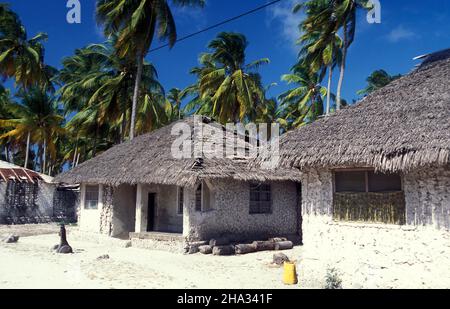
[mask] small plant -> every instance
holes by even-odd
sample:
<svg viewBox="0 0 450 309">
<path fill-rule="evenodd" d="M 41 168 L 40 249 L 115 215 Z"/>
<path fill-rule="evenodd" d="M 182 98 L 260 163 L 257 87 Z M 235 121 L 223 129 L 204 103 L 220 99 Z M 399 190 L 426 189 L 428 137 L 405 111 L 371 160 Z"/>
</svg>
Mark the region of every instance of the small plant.
<svg viewBox="0 0 450 309">
<path fill-rule="evenodd" d="M 325 289 L 342 289 L 342 280 L 340 277 L 340 273 L 334 268 L 328 268 L 325 281 Z"/>
</svg>

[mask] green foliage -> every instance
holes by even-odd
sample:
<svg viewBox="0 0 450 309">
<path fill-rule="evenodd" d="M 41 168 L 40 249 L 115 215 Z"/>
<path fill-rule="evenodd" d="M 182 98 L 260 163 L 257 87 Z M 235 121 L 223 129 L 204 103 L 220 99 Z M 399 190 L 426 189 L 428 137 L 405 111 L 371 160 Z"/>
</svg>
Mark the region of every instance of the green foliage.
<svg viewBox="0 0 450 309">
<path fill-rule="evenodd" d="M 0 74 L 5 78 L 14 78 L 17 86 L 18 85 L 24 88 L 29 88 L 35 85 L 47 85 L 49 81 L 47 73 L 50 71 L 44 64 L 44 50 L 43 43 L 47 38 L 46 33 L 40 33 L 29 40 L 27 33 L 17 14 L 10 10 L 7 4 L 0 4 Z"/>
<path fill-rule="evenodd" d="M 386 71 L 382 70 L 375 70 L 366 80 L 368 84 L 366 88 L 357 92 L 359 96 L 360 95 L 366 96 L 373 92 L 382 88 L 386 86 L 392 82 L 403 76 L 401 75 L 396 75 L 392 76 L 387 73 Z"/>
<path fill-rule="evenodd" d="M 237 122 L 254 121 L 257 117 L 257 112 L 260 105 L 264 104 L 265 100 L 264 90 L 261 84 L 261 77 L 255 70 L 262 65 L 270 63 L 266 58 L 254 61 L 249 64 L 246 64 L 245 52 L 248 45 L 247 39 L 243 34 L 229 32 L 231 33 L 222 32 L 216 38 L 209 43 L 210 52 L 201 55 L 200 60 L 200 67 L 192 68 L 191 73 L 196 75 L 198 80 L 196 84 L 186 89 L 187 93 L 193 94 L 194 98 L 187 106 L 187 113 L 193 112 L 200 114 L 212 116 L 222 123 L 230 122 Z"/>
</svg>

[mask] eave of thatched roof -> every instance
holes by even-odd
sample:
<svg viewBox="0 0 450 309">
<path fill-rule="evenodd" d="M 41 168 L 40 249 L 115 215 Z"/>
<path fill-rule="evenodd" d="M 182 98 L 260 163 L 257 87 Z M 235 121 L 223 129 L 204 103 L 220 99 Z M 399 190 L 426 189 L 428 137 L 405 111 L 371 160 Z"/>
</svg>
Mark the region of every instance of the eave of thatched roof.
<svg viewBox="0 0 450 309">
<path fill-rule="evenodd" d="M 232 159 L 222 158 L 203 158 L 200 165 L 194 156 L 190 159 L 174 159 L 171 154 L 171 148 L 174 141 L 177 137 L 172 135 L 172 128 L 179 123 L 186 123 L 193 129 L 195 121 L 194 117 L 190 117 L 148 134 L 140 136 L 131 141 L 115 146 L 97 157 L 84 163 L 69 171 L 55 177 L 54 182 L 63 183 L 92 183 L 116 186 L 123 184 L 159 184 L 184 186 L 193 185 L 199 181 L 209 179 L 231 179 L 247 181 L 272 181 L 299 180 L 299 175 L 297 171 L 280 169 L 276 171 L 269 171 L 250 166 L 249 159 L 236 157 Z M 223 130 L 224 128 L 205 117 L 200 117 L 201 121 L 209 128 Z M 247 142 L 244 147 L 250 147 Z M 194 138 L 194 142 L 200 140 Z M 202 136 L 203 140 L 208 138 Z"/>
<path fill-rule="evenodd" d="M 330 116 L 283 135 L 280 144 L 280 165 L 284 167 L 295 167 L 299 168 L 312 167 L 359 166 L 370 166 L 382 171 L 405 171 L 424 166 L 450 164 L 450 49 L 428 56 L 420 67 L 409 74 L 370 95 L 355 105 L 343 109 Z"/>
</svg>

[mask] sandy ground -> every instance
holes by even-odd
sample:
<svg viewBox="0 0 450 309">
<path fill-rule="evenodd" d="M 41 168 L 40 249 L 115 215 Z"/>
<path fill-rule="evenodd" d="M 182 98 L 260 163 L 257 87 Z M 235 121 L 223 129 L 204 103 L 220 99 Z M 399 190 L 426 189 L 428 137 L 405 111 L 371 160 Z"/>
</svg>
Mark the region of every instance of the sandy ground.
<svg viewBox="0 0 450 309">
<path fill-rule="evenodd" d="M 283 269 L 270 264 L 274 252 L 264 252 L 242 256 L 223 257 L 205 256 L 200 254 L 192 255 L 185 255 L 159 251 L 131 248 L 113 248 L 86 242 L 70 241 L 70 227 L 68 233 L 68 239 L 75 252 L 71 255 L 60 255 L 53 253 L 50 249 L 53 245 L 58 243 L 59 237 L 55 234 L 47 234 L 50 228 L 40 227 L 37 232 L 44 235 L 21 237 L 17 244 L 0 244 L 0 288 L 142 288 L 213 288 L 217 289 L 228 288 L 285 288 L 282 282 Z M 284 252 L 293 259 L 301 248 Z M 0 235 L 5 235 L 12 230 L 0 227 Z M 98 256 L 108 254 L 111 259 L 97 260 Z"/>
<path fill-rule="evenodd" d="M 234 289 L 324 288 L 326 271 L 331 266 L 338 270 L 344 288 L 450 288 L 450 269 L 448 261 L 450 246 L 446 237 L 433 240 L 435 244 L 430 250 L 438 253 L 432 258 L 406 246 L 388 250 L 382 245 L 377 246 L 375 252 L 364 240 L 364 245 L 349 243 L 347 248 L 335 248 L 331 250 L 319 243 L 314 246 L 299 247 L 283 252 L 292 260 L 297 261 L 299 284 L 292 286 L 286 286 L 282 283 L 283 269 L 271 264 L 274 252 L 262 252 L 240 256 L 222 257 L 198 254 L 186 255 L 162 251 L 133 248 L 122 248 L 108 244 L 97 244 L 92 242 L 75 240 L 75 235 L 70 235 L 77 227 L 68 227 L 68 240 L 76 253 L 69 255 L 59 255 L 52 252 L 50 248 L 59 242 L 57 225 L 33 225 L 12 227 L 0 226 L 0 239 L 9 234 L 15 233 L 21 237 L 17 244 L 7 244 L 0 242 L 0 289 L 9 288 L 55 288 L 60 289 L 77 288 L 123 288 L 127 289 L 142 288 L 177 288 Z M 110 259 L 97 259 L 104 254 L 109 255 Z"/>
</svg>

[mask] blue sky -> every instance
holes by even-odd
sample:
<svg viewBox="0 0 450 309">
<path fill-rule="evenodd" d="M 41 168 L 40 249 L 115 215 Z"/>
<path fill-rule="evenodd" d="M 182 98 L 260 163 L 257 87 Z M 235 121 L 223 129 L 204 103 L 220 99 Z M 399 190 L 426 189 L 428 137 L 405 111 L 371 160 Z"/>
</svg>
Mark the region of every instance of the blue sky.
<svg viewBox="0 0 450 309">
<path fill-rule="evenodd" d="M 450 47 L 450 1 L 446 0 L 394 0 L 381 0 L 382 10 L 382 24 L 368 24 L 364 15 L 359 16 L 356 40 L 350 49 L 343 95 L 348 100 L 357 99 L 356 92 L 365 87 L 365 79 L 375 69 L 386 69 L 390 74 L 407 73 L 414 67 L 413 57 L 426 53 Z M 291 7 L 297 0 L 284 0 L 276 5 L 178 44 L 171 50 L 166 48 L 149 54 L 147 60 L 154 63 L 159 73 L 159 79 L 167 90 L 173 87 L 183 88 L 194 82 L 194 77 L 189 74 L 189 70 L 196 65 L 199 54 L 205 51 L 208 43 L 220 31 L 231 31 L 240 32 L 246 35 L 250 44 L 247 51 L 247 62 L 268 56 L 272 63 L 260 69 L 265 84 L 276 82 L 278 86 L 272 88 L 269 94 L 275 96 L 289 88 L 279 80 L 281 75 L 287 73 L 296 60 L 298 48 L 294 43 L 299 34 L 297 26 L 302 16 L 291 14 Z M 80 0 L 82 7 L 82 24 L 67 24 L 66 19 L 66 0 L 14 0 L 8 1 L 21 18 L 26 27 L 30 37 L 41 31 L 48 33 L 49 39 L 46 45 L 46 62 L 59 68 L 63 57 L 72 55 L 75 49 L 90 44 L 104 41 L 102 32 L 95 23 L 95 0 Z M 189 34 L 205 27 L 269 2 L 265 0 L 207 0 L 207 6 L 203 10 L 183 9 L 175 9 L 174 13 L 177 23 L 179 36 Z M 161 42 L 155 41 L 153 47 L 159 46 Z"/>
</svg>

